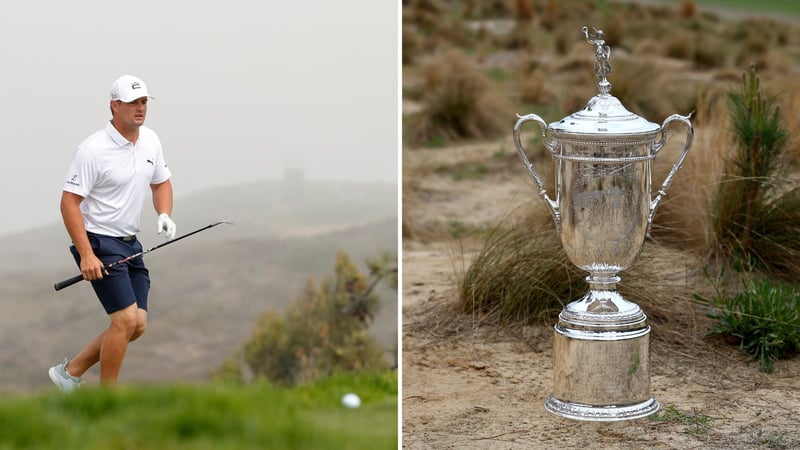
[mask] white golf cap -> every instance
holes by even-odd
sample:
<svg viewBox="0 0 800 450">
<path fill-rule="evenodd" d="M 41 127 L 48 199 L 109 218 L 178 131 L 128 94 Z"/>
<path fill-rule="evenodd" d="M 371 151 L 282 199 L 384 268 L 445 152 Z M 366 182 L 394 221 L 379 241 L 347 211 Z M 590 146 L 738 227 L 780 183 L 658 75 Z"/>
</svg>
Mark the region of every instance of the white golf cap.
<svg viewBox="0 0 800 450">
<path fill-rule="evenodd" d="M 140 98 L 145 97 L 154 98 L 149 96 L 146 84 L 140 78 L 130 75 L 123 75 L 115 81 L 110 88 L 110 92 L 111 100 L 118 100 L 127 103 L 132 102 Z"/>
</svg>

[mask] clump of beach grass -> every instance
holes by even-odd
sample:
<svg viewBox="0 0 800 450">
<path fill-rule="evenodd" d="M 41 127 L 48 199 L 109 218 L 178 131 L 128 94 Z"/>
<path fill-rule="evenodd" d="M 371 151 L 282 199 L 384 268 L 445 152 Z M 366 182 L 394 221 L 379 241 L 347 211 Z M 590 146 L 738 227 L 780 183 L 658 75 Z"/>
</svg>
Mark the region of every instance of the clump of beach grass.
<svg viewBox="0 0 800 450">
<path fill-rule="evenodd" d="M 464 273 L 459 292 L 460 304 L 463 311 L 470 314 L 486 315 L 499 322 L 518 321 L 531 322 L 553 317 L 570 301 L 578 297 L 585 289 L 584 274 L 569 262 L 560 240 L 552 224 L 540 218 L 530 218 L 517 226 L 498 225 L 489 233 L 481 250 Z"/>
<path fill-rule="evenodd" d="M 479 67 L 460 52 L 455 51 L 448 54 L 428 67 L 425 74 L 424 87 L 425 96 L 422 110 L 408 117 L 406 121 L 404 141 L 413 146 L 432 146 L 436 143 L 452 142 L 467 139 L 493 138 L 507 133 L 511 126 L 509 117 L 513 117 L 508 101 L 493 87 L 488 78 Z"/>
</svg>

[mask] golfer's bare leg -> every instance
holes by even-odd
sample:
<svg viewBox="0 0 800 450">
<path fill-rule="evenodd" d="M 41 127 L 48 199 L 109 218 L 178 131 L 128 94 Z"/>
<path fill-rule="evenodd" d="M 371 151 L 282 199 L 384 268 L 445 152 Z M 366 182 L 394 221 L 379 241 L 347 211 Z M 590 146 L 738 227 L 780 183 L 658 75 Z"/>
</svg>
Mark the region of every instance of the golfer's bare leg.
<svg viewBox="0 0 800 450">
<path fill-rule="evenodd" d="M 102 343 L 107 331 L 104 331 L 99 334 L 76 356 L 70 360 L 66 368 L 66 370 L 71 376 L 80 377 L 90 368 L 100 360 L 100 350 Z"/>
<path fill-rule="evenodd" d="M 66 369 L 71 376 L 80 377 L 94 365 L 100 361 L 100 354 L 103 341 L 108 330 L 104 330 L 93 339 L 80 353 L 70 360 Z M 135 330 L 130 339 L 131 342 L 135 340 L 145 332 L 147 323 L 147 314 L 146 310 L 137 308 L 137 317 Z"/>
<path fill-rule="evenodd" d="M 143 309 L 139 308 L 137 311 L 137 317 L 136 326 L 133 334 L 131 337 L 130 342 L 134 341 L 142 335 L 146 331 L 147 323 L 147 311 Z"/>
<path fill-rule="evenodd" d="M 101 344 L 99 357 L 100 367 L 100 380 L 102 384 L 108 385 L 112 385 L 116 384 L 121 366 L 128 344 L 136 329 L 137 319 L 137 307 L 135 303 L 124 309 L 110 314 L 111 323 L 109 327 L 106 331 Z"/>
</svg>

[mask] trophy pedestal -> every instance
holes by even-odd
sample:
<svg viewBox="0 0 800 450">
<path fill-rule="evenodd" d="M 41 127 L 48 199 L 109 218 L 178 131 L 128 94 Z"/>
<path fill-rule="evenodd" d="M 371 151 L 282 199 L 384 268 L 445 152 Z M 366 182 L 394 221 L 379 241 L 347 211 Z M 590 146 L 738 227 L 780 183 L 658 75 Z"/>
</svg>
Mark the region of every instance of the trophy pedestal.
<svg viewBox="0 0 800 450">
<path fill-rule="evenodd" d="M 646 324 L 646 317 L 639 306 L 622 298 L 616 290 L 592 289 L 581 299 L 571 303 L 560 313 L 558 322 L 555 326 L 554 353 L 554 392 L 545 402 L 545 410 L 565 418 L 588 421 L 618 421 L 645 417 L 657 411 L 660 404 L 650 395 L 649 350 L 650 326 Z"/>
</svg>

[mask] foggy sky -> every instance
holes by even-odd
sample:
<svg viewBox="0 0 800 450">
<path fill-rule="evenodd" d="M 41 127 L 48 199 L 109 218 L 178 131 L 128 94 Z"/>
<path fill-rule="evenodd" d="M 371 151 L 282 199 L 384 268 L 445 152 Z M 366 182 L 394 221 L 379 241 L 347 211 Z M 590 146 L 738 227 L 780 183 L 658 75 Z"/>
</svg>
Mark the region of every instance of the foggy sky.
<svg viewBox="0 0 800 450">
<path fill-rule="evenodd" d="M 2 187 L 7 200 L 0 222 L 0 235 L 61 222 L 58 206 L 66 172 L 76 145 L 110 119 L 108 87 L 122 74 L 138 75 L 146 82 L 152 96 L 145 124 L 160 134 L 178 202 L 181 196 L 205 188 L 281 177 L 286 168 L 303 168 L 307 179 L 398 182 L 398 6 L 393 2 L 369 0 L 327 1 L 153 1 L 115 2 L 87 0 L 77 2 L 6 0 L 0 7 L 0 55 L 3 63 L 0 137 L 4 157 Z"/>
</svg>

